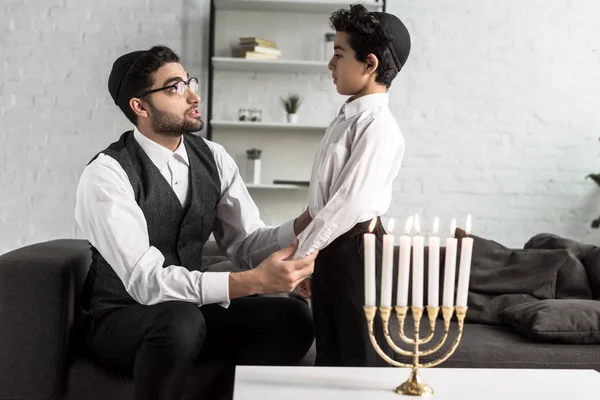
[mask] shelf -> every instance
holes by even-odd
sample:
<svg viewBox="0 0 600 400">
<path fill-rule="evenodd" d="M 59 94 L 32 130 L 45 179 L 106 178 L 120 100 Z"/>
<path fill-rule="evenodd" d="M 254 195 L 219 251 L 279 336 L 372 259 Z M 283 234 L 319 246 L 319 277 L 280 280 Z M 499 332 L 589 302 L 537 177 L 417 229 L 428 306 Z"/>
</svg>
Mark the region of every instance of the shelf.
<svg viewBox="0 0 600 400">
<path fill-rule="evenodd" d="M 215 70 L 232 71 L 251 71 L 287 73 L 293 72 L 298 73 L 330 73 L 327 67 L 328 63 L 324 61 L 311 61 L 277 60 L 260 60 L 226 57 L 213 57 L 212 62 Z"/>
<path fill-rule="evenodd" d="M 289 190 L 308 189 L 308 186 L 295 185 L 289 184 L 251 184 L 247 183 L 246 186 L 249 189 L 257 189 L 280 190 Z"/>
<path fill-rule="evenodd" d="M 255 11 L 294 12 L 313 13 L 330 13 L 342 8 L 347 8 L 350 2 L 319 0 L 296 0 L 292 1 L 272 0 L 215 0 L 215 10 Z M 360 1 L 369 11 L 382 11 L 382 1 L 377 2 L 372 0 Z"/>
<path fill-rule="evenodd" d="M 299 131 L 307 131 L 324 134 L 327 127 L 326 125 L 308 125 L 300 124 L 278 123 L 252 122 L 238 121 L 214 120 L 210 122 L 213 129 L 224 129 L 247 130 L 264 131 L 275 131 L 279 132 L 284 131 L 290 131 L 294 132 Z"/>
</svg>

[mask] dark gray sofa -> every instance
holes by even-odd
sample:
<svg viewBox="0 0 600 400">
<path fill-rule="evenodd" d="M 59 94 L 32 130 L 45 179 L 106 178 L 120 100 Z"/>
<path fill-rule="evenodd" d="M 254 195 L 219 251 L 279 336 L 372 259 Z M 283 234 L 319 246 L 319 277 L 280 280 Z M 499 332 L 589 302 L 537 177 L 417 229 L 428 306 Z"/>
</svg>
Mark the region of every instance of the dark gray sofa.
<svg viewBox="0 0 600 400">
<path fill-rule="evenodd" d="M 89 265 L 89 248 L 87 242 L 79 240 L 55 240 L 25 247 L 0 256 L 0 399 L 131 399 L 133 394 L 131 382 L 111 374 L 86 359 L 79 351 L 79 293 Z M 504 326 L 467 324 L 462 342 L 453 357 L 443 364 L 444 367 L 479 368 L 568 368 L 600 370 L 600 345 L 570 345 L 531 342 Z M 193 377 L 212 373 L 209 366 L 197 366 L 191 375 L 187 385 L 199 385 Z M 216 263 L 220 258 L 207 259 L 214 269 L 226 270 L 232 267 L 226 262 Z M 204 255 L 218 257 L 215 246 L 208 244 Z M 310 364 L 315 358 L 311 352 L 302 364 Z M 440 320 L 436 329 L 443 328 Z M 407 333 L 412 324 L 407 323 Z M 424 320 L 423 329 L 428 326 Z"/>
<path fill-rule="evenodd" d="M 130 380 L 115 375 L 94 364 L 85 357 L 80 348 L 81 336 L 79 328 L 82 316 L 79 311 L 79 296 L 90 262 L 90 251 L 87 241 L 66 239 L 46 242 L 24 247 L 0 256 L 0 400 L 83 399 L 115 399 L 133 399 L 133 386 Z M 219 271 L 234 270 L 233 265 L 219 254 L 213 241 L 205 246 L 205 270 Z M 188 380 L 186 393 L 198 393 L 201 382 L 193 378 L 212 374 L 211 365 L 196 365 Z M 314 345 L 301 363 L 301 365 L 314 365 Z"/>
</svg>

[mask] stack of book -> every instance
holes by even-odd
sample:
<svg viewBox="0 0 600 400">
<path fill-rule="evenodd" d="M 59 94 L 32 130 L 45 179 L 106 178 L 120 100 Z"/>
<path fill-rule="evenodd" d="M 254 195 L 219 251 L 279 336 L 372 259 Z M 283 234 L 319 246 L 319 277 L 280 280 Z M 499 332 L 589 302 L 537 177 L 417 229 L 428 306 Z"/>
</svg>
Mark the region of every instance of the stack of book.
<svg viewBox="0 0 600 400">
<path fill-rule="evenodd" d="M 281 55 L 281 51 L 277 47 L 276 43 L 256 37 L 243 37 L 239 39 L 238 57 L 249 59 L 254 59 L 275 60 Z"/>
</svg>

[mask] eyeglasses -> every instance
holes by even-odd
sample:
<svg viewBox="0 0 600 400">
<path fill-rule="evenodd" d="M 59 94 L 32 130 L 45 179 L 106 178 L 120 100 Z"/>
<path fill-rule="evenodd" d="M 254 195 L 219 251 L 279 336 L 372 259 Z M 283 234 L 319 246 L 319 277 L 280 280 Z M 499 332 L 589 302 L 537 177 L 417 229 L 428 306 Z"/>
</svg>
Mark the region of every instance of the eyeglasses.
<svg viewBox="0 0 600 400">
<path fill-rule="evenodd" d="M 178 95 L 182 97 L 186 94 L 188 87 L 193 93 L 197 93 L 198 89 L 198 79 L 193 77 L 186 82 L 184 81 L 180 81 L 174 84 L 156 89 L 148 90 L 142 92 L 135 97 L 141 97 L 160 91 L 170 89 L 175 90 Z"/>
</svg>

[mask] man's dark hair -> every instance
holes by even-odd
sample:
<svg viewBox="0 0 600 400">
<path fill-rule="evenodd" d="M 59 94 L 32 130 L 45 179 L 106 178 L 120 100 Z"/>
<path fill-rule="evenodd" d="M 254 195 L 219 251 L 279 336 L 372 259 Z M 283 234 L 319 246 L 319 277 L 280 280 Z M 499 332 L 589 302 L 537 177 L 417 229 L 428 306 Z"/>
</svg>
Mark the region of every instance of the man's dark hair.
<svg viewBox="0 0 600 400">
<path fill-rule="evenodd" d="M 137 116 L 131 108 L 129 104 L 130 99 L 136 96 L 153 85 L 153 75 L 159 68 L 168 63 L 179 62 L 179 58 L 176 53 L 166 46 L 155 46 L 143 53 L 135 62 L 125 76 L 122 83 L 121 90 L 118 101 L 118 105 L 128 119 L 135 125 L 137 125 Z"/>
<path fill-rule="evenodd" d="M 393 39 L 387 32 L 382 22 L 371 13 L 363 5 L 352 5 L 349 10 L 341 9 L 333 13 L 330 19 L 330 24 L 332 28 L 339 32 L 346 32 L 349 36 L 349 44 L 356 54 L 356 59 L 362 62 L 366 62 L 368 55 L 372 53 L 378 58 L 379 63 L 376 73 L 376 82 L 389 88 L 393 80 L 399 72 L 388 46 Z"/>
</svg>

